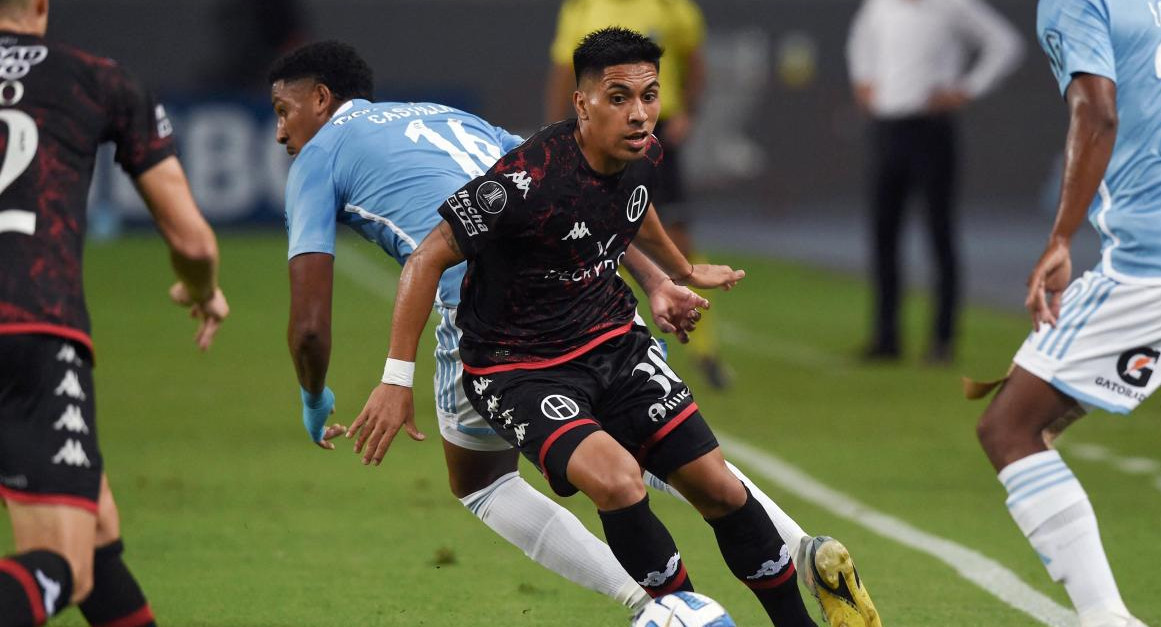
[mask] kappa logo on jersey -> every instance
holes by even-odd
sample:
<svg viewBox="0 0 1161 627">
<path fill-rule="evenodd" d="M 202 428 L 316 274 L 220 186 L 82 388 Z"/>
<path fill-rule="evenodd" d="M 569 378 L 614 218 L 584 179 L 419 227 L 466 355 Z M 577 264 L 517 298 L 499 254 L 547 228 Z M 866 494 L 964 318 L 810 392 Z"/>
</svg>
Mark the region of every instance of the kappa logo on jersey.
<svg viewBox="0 0 1161 627">
<path fill-rule="evenodd" d="M 635 222 L 640 219 L 647 209 L 649 202 L 649 196 L 648 189 L 643 185 L 638 185 L 631 194 L 626 209 L 627 217 L 630 222 Z"/>
<path fill-rule="evenodd" d="M 1121 355 L 1117 363 L 1117 370 L 1120 377 L 1125 383 L 1137 387 L 1145 387 L 1150 381 L 1153 371 L 1161 352 L 1146 346 L 1129 350 Z"/>
<path fill-rule="evenodd" d="M 787 547 L 784 543 L 780 551 L 779 561 L 775 562 L 774 560 L 767 560 L 763 563 L 755 574 L 746 576 L 746 579 L 755 580 L 779 574 L 785 570 L 790 563 L 790 555 Z"/>
<path fill-rule="evenodd" d="M 91 463 L 80 442 L 69 438 L 52 459 L 52 463 L 58 465 L 63 464 L 71 466 L 84 467 L 90 467 Z"/>
<path fill-rule="evenodd" d="M 543 398 L 540 407 L 543 414 L 549 419 L 558 421 L 569 420 L 579 415 L 579 406 L 574 400 L 565 396 L 557 394 L 553 394 Z"/>
<path fill-rule="evenodd" d="M 78 356 L 75 348 L 72 344 L 64 343 L 61 347 L 56 356 L 56 360 L 59 362 L 64 362 L 79 366 L 83 365 L 82 361 Z"/>
<path fill-rule="evenodd" d="M 43 591 L 43 602 L 45 611 L 48 616 L 53 616 L 57 608 L 57 601 L 60 596 L 61 588 L 61 583 L 45 575 L 41 570 L 37 569 L 34 574 Z"/>
<path fill-rule="evenodd" d="M 680 552 L 673 555 L 668 561 L 664 572 L 654 571 L 649 572 L 643 580 L 638 582 L 642 587 L 649 588 L 657 588 L 664 584 L 676 574 L 680 565 Z"/>
<path fill-rule="evenodd" d="M 79 433 L 88 434 L 89 430 L 84 420 L 81 410 L 78 406 L 70 404 L 53 426 L 54 430 L 59 431 L 63 429 L 73 433 Z"/>
<path fill-rule="evenodd" d="M 47 46 L 39 45 L 33 46 L 0 46 L 0 80 L 16 80 L 22 78 L 28 74 L 33 66 L 44 61 L 48 54 Z"/>
<path fill-rule="evenodd" d="M 158 137 L 163 139 L 173 134 L 173 126 L 167 115 L 166 111 L 162 105 L 158 104 L 155 109 L 155 116 L 157 123 L 157 127 Z"/>
<path fill-rule="evenodd" d="M 532 180 L 525 171 L 517 171 L 515 172 L 502 174 L 506 177 L 509 178 L 522 193 L 522 198 L 526 199 L 529 191 Z"/>
<path fill-rule="evenodd" d="M 69 370 L 55 390 L 55 395 L 60 396 L 64 395 L 77 400 L 86 400 L 86 395 L 82 388 L 75 371 Z"/>
<path fill-rule="evenodd" d="M 576 222 L 570 231 L 565 236 L 561 238 L 561 241 L 580 239 L 591 235 L 591 231 L 589 231 L 585 222 Z"/>
<path fill-rule="evenodd" d="M 472 383 L 474 391 L 477 396 L 482 396 L 487 387 L 492 383 L 491 379 L 481 378 L 477 379 Z"/>
<path fill-rule="evenodd" d="M 493 414 L 499 410 L 500 398 L 495 395 L 491 395 L 486 402 L 488 412 Z"/>
<path fill-rule="evenodd" d="M 448 198 L 446 202 L 460 220 L 468 236 L 473 237 L 482 232 L 487 232 L 488 228 L 478 210 L 473 206 L 471 198 L 466 190 L 460 190 L 454 195 Z"/>
<path fill-rule="evenodd" d="M 488 213 L 493 215 L 502 212 L 506 206 L 507 198 L 507 193 L 502 185 L 494 181 L 485 181 L 477 188 L 476 195 L 477 204 L 479 208 Z"/>
</svg>

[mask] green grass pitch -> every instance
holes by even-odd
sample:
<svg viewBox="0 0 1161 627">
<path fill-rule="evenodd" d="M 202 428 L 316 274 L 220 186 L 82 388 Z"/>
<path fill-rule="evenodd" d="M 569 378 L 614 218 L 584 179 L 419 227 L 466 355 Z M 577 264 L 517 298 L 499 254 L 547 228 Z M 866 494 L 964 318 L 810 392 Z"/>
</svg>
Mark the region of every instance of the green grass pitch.
<svg viewBox="0 0 1161 627">
<path fill-rule="evenodd" d="M 222 236 L 223 282 L 234 311 L 209 355 L 195 353 L 192 323 L 164 297 L 171 278 L 164 249 L 157 238 L 134 237 L 89 247 L 86 278 L 95 331 L 100 438 L 121 512 L 128 561 L 143 583 L 161 625 L 265 627 L 381 625 L 472 626 L 583 626 L 628 624 L 622 607 L 543 570 L 482 526 L 448 492 L 431 397 L 430 325 L 417 372 L 416 416 L 429 441 L 397 440 L 381 468 L 363 468 L 345 440 L 334 453 L 313 447 L 301 427 L 298 394 L 285 343 L 288 298 L 284 236 L 274 232 Z M 1003 494 L 974 439 L 974 422 L 984 405 L 961 399 L 959 374 L 987 377 L 1002 373 L 1028 328 L 1019 314 L 970 309 L 964 317 L 960 363 L 953 369 L 922 368 L 917 362 L 926 323 L 925 300 L 912 298 L 906 322 L 914 350 L 902 365 L 867 367 L 852 359 L 868 318 L 866 289 L 860 281 L 753 257 L 730 255 L 720 259 L 747 269 L 749 277 L 732 293 L 711 295 L 724 352 L 737 378 L 731 393 L 709 392 L 680 348 L 671 350 L 674 369 L 686 376 L 706 416 L 717 431 L 775 454 L 825 483 L 895 517 L 983 553 L 1060 603 L 1068 603 L 1003 510 Z M 1157 441 L 1159 407 L 1155 399 L 1128 419 L 1098 412 L 1076 425 L 1062 441 L 1063 452 L 1091 495 L 1118 581 L 1129 605 L 1146 624 L 1161 624 L 1161 600 L 1152 566 L 1161 562 L 1157 520 L 1161 520 Z M 850 548 L 888 626 L 1033 626 L 1033 620 L 965 581 L 949 566 L 780 490 L 751 473 L 808 531 L 839 536 Z M 337 273 L 331 384 L 337 396 L 338 419 L 350 423 L 379 377 L 386 348 L 396 266 L 365 242 L 344 238 L 338 264 L 359 274 Z M 654 507 L 675 534 L 698 590 L 720 600 L 743 626 L 767 624 L 758 605 L 724 568 L 709 529 L 691 509 L 663 495 L 652 496 Z M 563 501 L 600 535 L 593 508 L 580 496 Z M 72 609 L 53 625 L 85 625 Z M 1012 291 L 1019 294 L 1024 268 L 1013 268 Z M 544 482 L 525 464 L 523 474 L 541 489 Z M 0 529 L 0 552 L 11 550 L 10 535 Z M 1085 455 L 1102 445 L 1114 457 Z"/>
</svg>

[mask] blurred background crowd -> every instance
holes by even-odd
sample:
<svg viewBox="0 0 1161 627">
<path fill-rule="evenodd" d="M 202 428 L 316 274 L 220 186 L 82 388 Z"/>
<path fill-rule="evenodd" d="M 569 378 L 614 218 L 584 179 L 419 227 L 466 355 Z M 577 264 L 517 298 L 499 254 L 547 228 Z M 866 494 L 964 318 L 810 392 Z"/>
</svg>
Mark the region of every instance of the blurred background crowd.
<svg viewBox="0 0 1161 627">
<path fill-rule="evenodd" d="M 185 165 L 201 207 L 214 225 L 281 225 L 283 188 L 289 159 L 274 141 L 265 72 L 275 56 L 307 41 L 337 37 L 356 46 L 375 69 L 378 100 L 429 100 L 464 108 L 518 133 L 529 134 L 547 121 L 554 63 L 550 53 L 562 2 L 543 0 L 56 0 L 49 36 L 122 61 L 161 96 L 175 122 Z M 847 51 L 858 0 L 703 0 L 699 4 L 705 31 L 698 50 L 705 75 L 682 149 L 681 166 L 695 241 L 710 252 L 735 248 L 873 275 L 872 192 L 875 182 L 874 111 L 857 103 Z M 958 163 L 951 231 L 963 264 L 958 290 L 970 299 L 1013 308 L 1022 303 L 1022 278 L 1040 250 L 1054 207 L 1067 113 L 1034 37 L 1035 3 L 1012 0 L 992 0 L 989 11 L 1020 39 L 985 92 L 954 104 Z M 112 236 L 145 215 L 127 180 L 110 167 L 103 167 L 94 181 L 94 234 Z M 904 281 L 926 286 L 938 259 L 926 238 L 920 193 L 905 214 L 902 251 Z M 966 37 L 956 58 L 964 72 L 990 59 L 986 41 Z M 901 24 L 890 40 L 910 40 L 909 25 Z M 917 6 L 934 0 L 865 0 Z M 868 319 L 868 349 L 874 350 L 873 321 Z M 1092 246 L 1073 247 L 1086 255 Z"/>
</svg>

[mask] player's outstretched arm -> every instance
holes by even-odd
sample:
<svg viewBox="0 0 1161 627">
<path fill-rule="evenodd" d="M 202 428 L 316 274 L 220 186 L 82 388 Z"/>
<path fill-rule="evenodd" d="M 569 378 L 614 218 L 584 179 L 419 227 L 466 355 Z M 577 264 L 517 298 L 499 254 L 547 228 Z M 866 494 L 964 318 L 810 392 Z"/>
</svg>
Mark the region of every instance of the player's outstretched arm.
<svg viewBox="0 0 1161 627">
<path fill-rule="evenodd" d="M 448 224 L 442 221 L 435 230 L 427 236 L 406 262 L 400 278 L 393 315 L 390 346 L 382 381 L 372 392 L 364 408 L 352 424 L 347 437 L 357 437 L 354 450 L 362 455 L 363 464 L 379 465 L 400 428 L 404 428 L 411 438 L 418 441 L 426 438 L 415 425 L 412 386 L 415 358 L 420 337 L 428 319 L 442 272 L 465 259 Z"/>
<path fill-rule="evenodd" d="M 196 206 L 184 172 L 177 158 L 171 155 L 137 177 L 135 183 L 171 253 L 171 263 L 180 281 L 170 289 L 170 297 L 175 303 L 189 308 L 191 316 L 200 321 L 196 337 L 197 346 L 203 351 L 209 348 L 221 323 L 229 315 L 229 306 L 218 284 L 218 248 L 214 233 Z"/>
<path fill-rule="evenodd" d="M 635 280 L 648 295 L 653 321 L 661 332 L 674 334 L 681 343 L 687 343 L 701 316 L 701 310 L 710 309 L 710 302 L 688 288 L 676 285 L 664 272 L 643 253 L 631 245 L 627 251 L 624 264 Z"/>
<path fill-rule="evenodd" d="M 345 427 L 336 423 L 327 428 L 326 422 L 334 412 L 335 396 L 325 384 L 331 350 L 331 323 L 334 257 L 326 253 L 305 253 L 294 256 L 289 263 L 291 301 L 287 340 L 301 390 L 300 394 L 303 406 L 303 423 L 312 440 L 321 448 L 333 450 L 335 446 L 330 440 L 346 432 Z"/>
<path fill-rule="evenodd" d="M 671 240 L 661 224 L 654 207 L 651 203 L 644 216 L 642 225 L 635 238 L 633 243 L 664 271 L 671 280 L 678 285 L 687 285 L 700 288 L 719 288 L 729 291 L 745 276 L 744 270 L 736 270 L 728 266 L 708 264 L 693 264 L 686 259 Z"/>
<path fill-rule="evenodd" d="M 1070 83 L 1066 93 L 1070 116 L 1061 191 L 1055 222 L 1046 247 L 1028 279 L 1028 290 L 1025 304 L 1031 316 L 1034 328 L 1038 330 L 1041 324 L 1056 325 L 1059 316 L 1062 294 L 1071 279 L 1070 245 L 1072 237 L 1083 221 L 1102 180 L 1115 144 L 1118 124 L 1115 83 L 1107 78 L 1089 74 L 1077 74 Z"/>
</svg>

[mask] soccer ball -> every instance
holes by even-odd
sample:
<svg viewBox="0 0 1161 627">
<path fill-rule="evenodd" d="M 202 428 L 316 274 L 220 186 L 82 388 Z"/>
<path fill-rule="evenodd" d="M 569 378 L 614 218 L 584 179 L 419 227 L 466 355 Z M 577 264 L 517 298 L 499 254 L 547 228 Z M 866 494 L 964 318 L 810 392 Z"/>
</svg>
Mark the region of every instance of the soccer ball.
<svg viewBox="0 0 1161 627">
<path fill-rule="evenodd" d="M 634 620 L 631 627 L 736 627 L 736 623 L 719 603 L 704 595 L 692 592 L 681 591 L 653 599 Z"/>
</svg>

